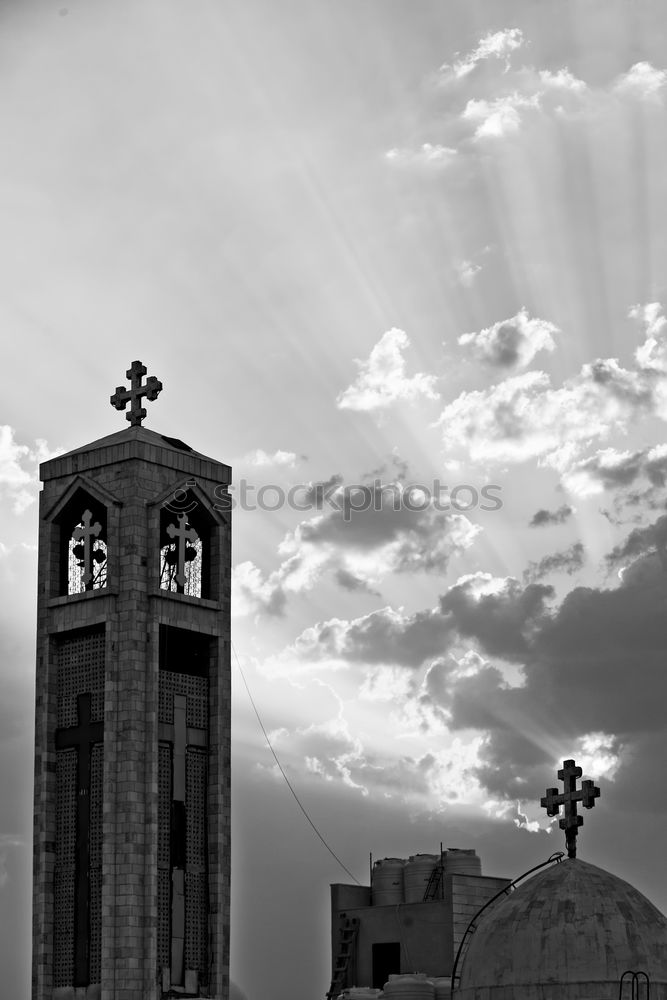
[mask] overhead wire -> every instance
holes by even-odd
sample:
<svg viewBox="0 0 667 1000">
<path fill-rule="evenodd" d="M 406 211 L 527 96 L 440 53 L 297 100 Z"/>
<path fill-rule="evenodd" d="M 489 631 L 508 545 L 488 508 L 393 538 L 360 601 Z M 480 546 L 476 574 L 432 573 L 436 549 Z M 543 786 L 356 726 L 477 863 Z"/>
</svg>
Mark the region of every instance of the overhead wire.
<svg viewBox="0 0 667 1000">
<path fill-rule="evenodd" d="M 231 645 L 237 665 L 251 704 L 269 749 L 285 782 L 301 811 L 314 832 L 326 849 L 338 864 L 353 880 L 356 884 L 361 885 L 359 881 L 349 870 L 329 845 L 313 821 L 299 798 L 286 773 L 272 745 L 257 708 L 244 673 L 236 650 L 232 641 Z"/>
</svg>

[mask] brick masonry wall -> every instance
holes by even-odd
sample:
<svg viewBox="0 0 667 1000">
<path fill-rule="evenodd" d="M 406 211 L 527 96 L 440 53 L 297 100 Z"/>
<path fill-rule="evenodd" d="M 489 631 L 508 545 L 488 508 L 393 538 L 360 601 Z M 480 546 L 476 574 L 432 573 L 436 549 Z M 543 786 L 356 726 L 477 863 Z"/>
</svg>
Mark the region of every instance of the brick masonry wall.
<svg viewBox="0 0 667 1000">
<path fill-rule="evenodd" d="M 101 622 L 106 625 L 103 810 L 102 975 L 100 1000 L 149 1000 L 160 996 L 157 963 L 157 736 L 159 624 L 167 624 L 207 634 L 213 638 L 210 674 L 208 823 L 211 962 L 210 995 L 225 1000 L 228 995 L 230 904 L 230 637 L 229 608 L 231 540 L 230 513 L 213 510 L 231 476 L 229 467 L 194 453 L 173 448 L 158 435 L 143 428 L 129 428 L 101 442 L 43 464 L 41 471 L 45 485 L 40 499 L 35 776 L 33 947 L 33 1000 L 53 1000 L 53 874 L 55 835 L 55 774 L 56 678 L 53 636 Z M 159 516 L 163 501 L 194 478 L 197 500 L 209 512 L 212 526 L 211 600 L 201 600 L 159 590 Z M 108 525 L 108 579 L 106 588 L 77 595 L 60 595 L 58 515 L 75 490 L 81 488 L 106 505 Z"/>
</svg>

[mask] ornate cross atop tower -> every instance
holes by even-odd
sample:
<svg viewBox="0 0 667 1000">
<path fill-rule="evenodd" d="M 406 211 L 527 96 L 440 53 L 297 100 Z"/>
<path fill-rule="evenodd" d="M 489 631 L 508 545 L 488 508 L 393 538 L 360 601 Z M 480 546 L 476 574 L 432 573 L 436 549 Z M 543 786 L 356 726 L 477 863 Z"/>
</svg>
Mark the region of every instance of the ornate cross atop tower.
<svg viewBox="0 0 667 1000">
<path fill-rule="evenodd" d="M 600 789 L 594 785 L 592 780 L 584 780 L 580 789 L 576 790 L 576 779 L 582 776 L 582 769 L 576 765 L 574 760 L 565 760 L 563 764 L 563 768 L 557 772 L 558 779 L 564 782 L 564 791 L 560 794 L 557 788 L 547 788 L 546 795 L 540 799 L 541 806 L 546 808 L 548 816 L 555 816 L 559 814 L 560 806 L 564 805 L 564 815 L 559 821 L 559 825 L 566 833 L 566 844 L 569 858 L 576 858 L 576 840 L 578 832 L 578 827 L 583 825 L 583 817 L 577 814 L 577 802 L 581 802 L 584 807 L 589 809 L 595 806 L 595 798 L 600 796 Z"/>
<path fill-rule="evenodd" d="M 146 367 L 139 361 L 133 361 L 131 367 L 126 371 L 126 376 L 130 381 L 130 389 L 128 390 L 121 386 L 117 387 L 115 392 L 110 398 L 110 404 L 119 410 L 124 410 L 128 402 L 130 402 L 130 411 L 126 415 L 126 419 L 130 421 L 130 426 L 140 426 L 142 421 L 147 415 L 147 410 L 141 405 L 141 401 L 144 396 L 150 401 L 154 401 L 163 387 L 161 382 L 156 377 L 150 376 L 143 385 L 142 378 L 147 372 Z"/>
</svg>

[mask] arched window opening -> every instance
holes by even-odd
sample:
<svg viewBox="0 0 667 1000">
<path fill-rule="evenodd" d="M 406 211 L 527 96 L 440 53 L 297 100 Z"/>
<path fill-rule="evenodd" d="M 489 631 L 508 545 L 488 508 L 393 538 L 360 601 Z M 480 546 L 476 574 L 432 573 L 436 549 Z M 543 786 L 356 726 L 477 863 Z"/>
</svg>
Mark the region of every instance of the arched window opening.
<svg viewBox="0 0 667 1000">
<path fill-rule="evenodd" d="M 92 517 L 90 509 L 82 513 L 81 519 L 75 527 L 69 540 L 68 553 L 68 594 L 74 594 L 105 587 L 107 582 L 107 543 L 101 535 L 102 529 L 100 522 L 91 523 Z"/>
<path fill-rule="evenodd" d="M 160 509 L 159 570 L 159 586 L 161 590 L 197 598 L 210 598 L 212 523 L 211 516 L 195 492 L 190 489 L 178 490 L 180 511 L 167 503 Z"/>
<path fill-rule="evenodd" d="M 60 592 L 65 595 L 74 595 L 105 588 L 108 582 L 108 549 L 106 508 L 83 490 L 78 490 L 58 518 L 60 530 Z"/>
<path fill-rule="evenodd" d="M 160 589 L 195 597 L 202 597 L 202 578 L 203 544 L 196 532 L 187 522 L 185 515 L 180 516 L 185 520 L 177 525 L 172 522 L 166 526 L 167 537 L 172 539 L 161 546 L 160 557 Z"/>
</svg>

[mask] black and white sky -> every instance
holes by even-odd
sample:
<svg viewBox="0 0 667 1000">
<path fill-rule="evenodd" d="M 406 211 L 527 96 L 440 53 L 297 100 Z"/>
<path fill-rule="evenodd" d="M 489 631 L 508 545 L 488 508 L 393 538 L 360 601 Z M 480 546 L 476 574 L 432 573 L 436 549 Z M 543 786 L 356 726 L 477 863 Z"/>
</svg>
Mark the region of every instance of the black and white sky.
<svg viewBox="0 0 667 1000">
<path fill-rule="evenodd" d="M 368 858 L 437 851 L 439 845 L 477 848 L 486 874 L 515 876 L 565 846 L 538 803 L 563 758 L 575 757 L 603 791 L 580 836 L 580 856 L 625 877 L 667 911 L 663 774 L 666 755 L 667 422 L 667 11 L 662 0 L 282 0 L 86 0 L 6 0 L 0 11 L 1 204 L 0 295 L 4 371 L 0 439 L 1 698 L 0 734 L 0 963 L 7 996 L 29 996 L 31 820 L 38 462 L 125 426 L 107 399 L 136 357 L 165 384 L 146 424 L 234 468 L 233 644 L 273 746 L 314 823 L 359 881 L 368 878 Z M 311 1000 L 329 987 L 328 885 L 348 878 L 318 841 L 288 791 L 263 738 L 235 662 L 233 669 L 233 978 L 248 1000 Z"/>
</svg>

